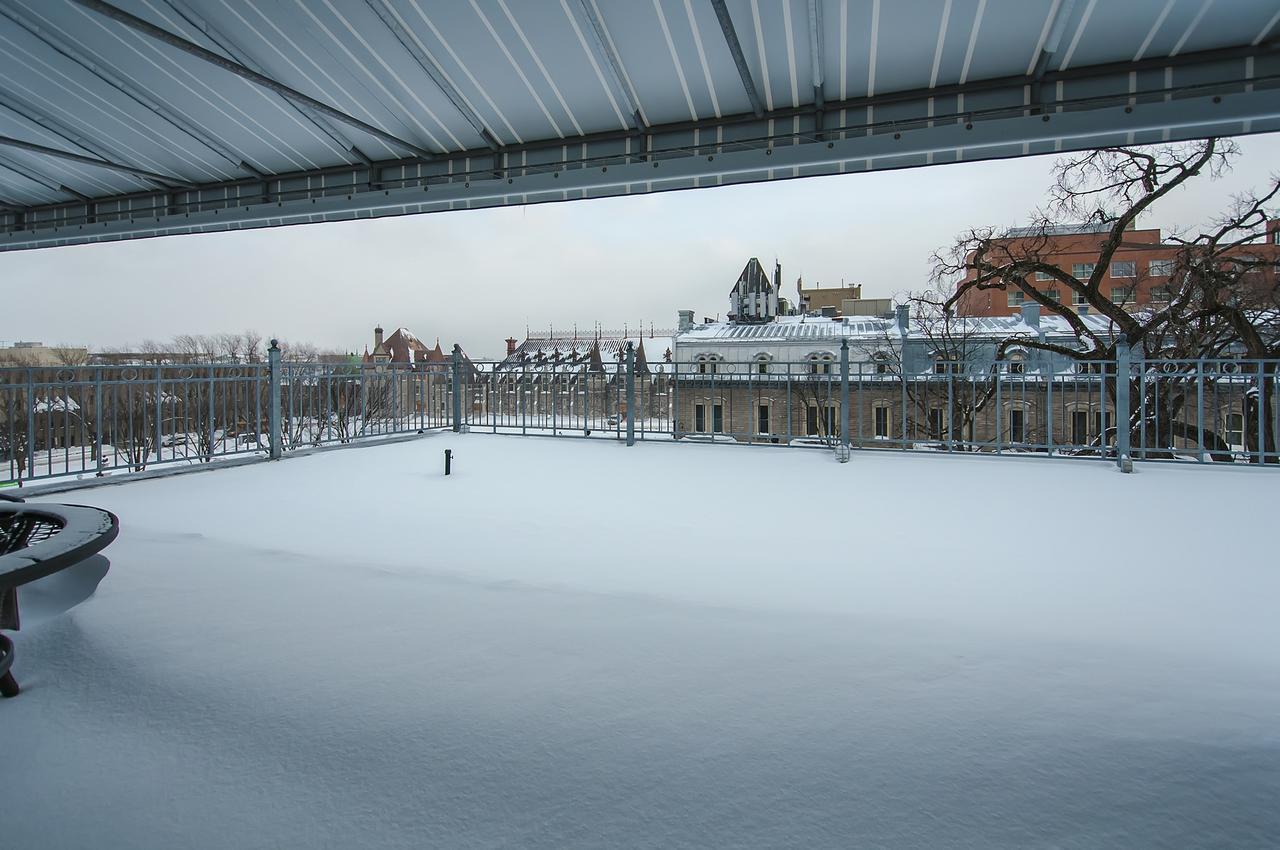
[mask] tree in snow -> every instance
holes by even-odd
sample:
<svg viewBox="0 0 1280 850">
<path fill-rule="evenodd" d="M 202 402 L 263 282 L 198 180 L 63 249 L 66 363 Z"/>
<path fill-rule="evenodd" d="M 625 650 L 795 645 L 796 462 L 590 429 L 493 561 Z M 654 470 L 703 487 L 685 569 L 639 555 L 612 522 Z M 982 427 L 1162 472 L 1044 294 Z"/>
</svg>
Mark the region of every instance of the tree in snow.
<svg viewBox="0 0 1280 850">
<path fill-rule="evenodd" d="M 1139 309 L 1102 285 L 1107 271 L 1138 218 L 1192 179 L 1221 176 L 1239 151 L 1231 140 L 1211 139 L 1174 145 L 1103 148 L 1059 160 L 1046 207 L 1036 212 L 1024 238 L 1007 239 L 991 227 L 970 230 L 934 256 L 934 280 L 943 287 L 960 280 L 940 306 L 952 310 L 982 290 L 1020 291 L 1024 299 L 1063 319 L 1075 334 L 1077 346 L 1022 337 L 1006 339 L 998 348 L 1001 355 L 1014 346 L 1051 351 L 1083 361 L 1114 361 L 1119 333 L 1147 362 L 1158 359 L 1216 357 L 1231 352 L 1251 358 L 1280 358 L 1280 302 L 1273 247 L 1262 244 L 1267 234 L 1265 207 L 1280 195 L 1280 179 L 1272 178 L 1264 188 L 1236 197 L 1225 211 L 1200 228 L 1174 233 L 1166 241 L 1178 247 L 1167 272 L 1168 288 L 1161 302 Z M 1147 375 L 1132 375 L 1131 408 L 1118 417 L 1136 433 L 1141 429 L 1150 445 L 1171 451 L 1176 439 L 1199 441 L 1222 457 L 1228 442 L 1207 425 L 1202 432 L 1192 416 L 1196 395 L 1220 390 L 1224 376 L 1204 377 L 1192 365 L 1156 364 Z M 1275 401 L 1275 363 L 1263 366 L 1246 395 L 1245 449 L 1275 453 L 1274 416 L 1267 415 Z M 1081 277 L 1053 262 L 1063 220 L 1098 225 L 1102 236 L 1089 276 Z M 1100 333 L 1079 317 L 1079 305 L 1110 320 L 1114 333 Z M 1152 400 L 1141 413 L 1137 408 L 1142 380 Z M 1115 376 L 1108 377 L 1107 392 L 1114 404 Z M 1053 290 L 1036 286 L 1036 278 L 1051 283 Z M 1072 298 L 1054 298 L 1052 291 L 1066 291 Z M 1238 390 L 1242 379 L 1231 377 Z"/>
</svg>

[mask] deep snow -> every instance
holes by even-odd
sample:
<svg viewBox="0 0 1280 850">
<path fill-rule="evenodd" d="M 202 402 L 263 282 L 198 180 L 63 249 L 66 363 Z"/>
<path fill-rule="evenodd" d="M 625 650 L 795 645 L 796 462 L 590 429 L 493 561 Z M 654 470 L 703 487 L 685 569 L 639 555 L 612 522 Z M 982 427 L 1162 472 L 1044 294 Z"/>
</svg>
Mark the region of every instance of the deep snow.
<svg viewBox="0 0 1280 850">
<path fill-rule="evenodd" d="M 51 496 L 113 509 L 123 524 L 105 578 L 94 564 L 23 597 L 41 610 L 16 637 L 22 697 L 0 703 L 0 840 L 5 848 L 455 847 L 1274 846 L 1280 841 L 1280 628 L 1274 526 L 1279 477 L 1254 470 L 1145 466 L 1129 477 L 1096 462 L 857 453 L 843 466 L 819 451 L 440 434 L 421 439 Z M 454 476 L 442 477 L 443 448 L 455 450 Z"/>
</svg>

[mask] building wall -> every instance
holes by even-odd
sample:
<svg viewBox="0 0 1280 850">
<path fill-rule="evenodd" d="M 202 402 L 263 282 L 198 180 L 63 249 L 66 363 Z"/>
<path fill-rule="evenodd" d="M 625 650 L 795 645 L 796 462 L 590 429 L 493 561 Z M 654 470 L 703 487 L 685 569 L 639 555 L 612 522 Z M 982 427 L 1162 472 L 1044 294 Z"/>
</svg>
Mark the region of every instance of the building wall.
<svg viewBox="0 0 1280 850">
<path fill-rule="evenodd" d="M 909 381 L 851 381 L 848 430 L 852 444 L 861 447 L 899 447 L 903 442 L 944 447 L 948 440 L 965 445 L 1002 443 L 1007 450 L 1012 444 L 1041 445 L 1048 443 L 1051 431 L 1055 446 L 1098 444 L 1106 428 L 1114 427 L 1114 406 L 1099 378 L 1059 381 L 1051 387 L 1043 382 L 1009 378 L 987 381 L 976 388 L 968 381 L 922 378 Z M 842 407 L 839 381 L 793 379 L 789 387 L 682 380 L 675 392 L 675 430 L 678 435 L 713 435 L 713 405 L 721 405 L 721 427 L 715 432 L 738 442 L 769 443 L 838 437 Z M 1226 435 L 1228 415 L 1244 415 L 1245 386 L 1221 392 L 1206 402 L 1206 429 Z M 1193 436 L 1172 439 L 1176 448 L 1191 448 L 1196 444 Z M 768 406 L 768 428 L 761 432 L 759 406 Z M 877 435 L 877 409 L 883 409 L 884 434 Z M 1013 421 L 1012 410 L 1022 411 L 1020 424 Z M 697 411 L 699 405 L 705 407 L 700 428 Z M 1114 434 L 1105 436 L 1108 444 L 1114 443 Z"/>
<path fill-rule="evenodd" d="M 1114 288 L 1133 287 L 1132 309 L 1163 303 L 1158 293 L 1153 298 L 1153 289 L 1168 285 L 1171 279 L 1151 264 L 1171 263 L 1176 257 L 1178 246 L 1162 242 L 1160 229 L 1129 230 L 1101 280 L 1100 289 L 1104 296 L 1117 300 Z M 1040 252 L 1046 262 L 1072 273 L 1074 265 L 1096 263 L 1105 235 L 1094 233 L 1052 237 Z M 973 290 L 968 291 L 958 304 L 957 315 L 973 317 L 1006 316 L 1018 312 L 1021 303 L 1013 290 Z M 1269 258 L 1280 258 L 1280 221 L 1269 222 L 1267 241 L 1250 245 L 1238 253 Z M 1073 308 L 1073 292 L 1057 281 L 1033 279 L 1029 282 L 1040 292 L 1057 291 L 1061 300 Z M 1131 277 L 1113 274 L 1117 263 L 1133 263 L 1135 275 Z M 1020 246 L 1032 244 L 1030 238 L 999 240 L 1016 251 Z"/>
<path fill-rule="evenodd" d="M 861 298 L 861 285 L 855 285 L 844 287 L 837 287 L 806 289 L 801 285 L 798 289 L 799 296 L 804 309 L 811 311 L 816 311 L 825 307 L 840 310 L 844 300 L 855 300 Z"/>
</svg>

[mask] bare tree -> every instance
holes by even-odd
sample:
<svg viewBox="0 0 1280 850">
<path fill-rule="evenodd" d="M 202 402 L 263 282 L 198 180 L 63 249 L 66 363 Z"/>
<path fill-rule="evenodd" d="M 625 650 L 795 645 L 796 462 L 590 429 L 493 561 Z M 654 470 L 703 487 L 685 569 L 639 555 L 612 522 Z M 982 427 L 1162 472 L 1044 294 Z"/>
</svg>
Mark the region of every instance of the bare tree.
<svg viewBox="0 0 1280 850">
<path fill-rule="evenodd" d="M 1015 345 L 1052 352 L 1082 361 L 1114 361 L 1120 333 L 1146 360 L 1219 356 L 1231 350 L 1256 359 L 1280 357 L 1274 251 L 1258 244 L 1266 233 L 1265 207 L 1280 194 L 1280 180 L 1273 178 L 1264 190 L 1236 197 L 1228 210 L 1199 231 L 1172 235 L 1170 240 L 1177 248 L 1163 305 L 1139 309 L 1102 286 L 1104 275 L 1139 217 L 1177 189 L 1200 176 L 1213 178 L 1223 173 L 1239 150 L 1230 140 L 1210 139 L 1190 143 L 1139 148 L 1106 148 L 1063 159 L 1056 166 L 1048 204 L 1019 239 L 1003 239 L 993 228 L 972 229 L 934 257 L 934 280 L 942 285 L 961 279 L 941 307 L 951 310 L 983 290 L 1015 291 L 1066 323 L 1076 338 L 1076 346 L 1041 339 L 1010 338 L 999 344 L 999 355 Z M 1172 447 L 1175 439 L 1195 441 L 1210 448 L 1227 445 L 1220 435 L 1185 420 L 1188 399 L 1204 389 L 1203 379 L 1183 370 L 1163 368 L 1155 375 L 1126 376 L 1134 381 L 1130 410 L 1118 412 L 1131 429 L 1145 428 L 1157 447 Z M 1066 220 L 1095 224 L 1102 236 L 1090 276 L 1083 279 L 1053 262 L 1062 241 L 1057 223 Z M 1250 395 L 1247 449 L 1268 454 L 1275 453 L 1274 417 L 1267 415 L 1273 402 L 1275 371 L 1272 363 Z M 1161 403 L 1141 412 L 1133 406 L 1142 380 L 1165 380 L 1172 392 L 1160 393 Z M 1071 301 L 1107 318 L 1113 332 L 1100 332 L 1083 319 Z M 1115 376 L 1107 381 L 1107 393 L 1115 402 Z M 1050 283 L 1045 290 L 1033 284 L 1037 277 Z M 1071 299 L 1054 297 L 1054 291 L 1070 294 Z"/>
<path fill-rule="evenodd" d="M 245 361 L 249 363 L 259 363 L 262 359 L 262 336 L 257 331 L 251 330 L 247 330 L 242 333 Z"/>
<path fill-rule="evenodd" d="M 53 358 L 57 364 L 64 366 L 76 366 L 85 365 L 89 360 L 87 348 L 78 347 L 65 343 L 60 343 L 50 349 Z"/>
</svg>

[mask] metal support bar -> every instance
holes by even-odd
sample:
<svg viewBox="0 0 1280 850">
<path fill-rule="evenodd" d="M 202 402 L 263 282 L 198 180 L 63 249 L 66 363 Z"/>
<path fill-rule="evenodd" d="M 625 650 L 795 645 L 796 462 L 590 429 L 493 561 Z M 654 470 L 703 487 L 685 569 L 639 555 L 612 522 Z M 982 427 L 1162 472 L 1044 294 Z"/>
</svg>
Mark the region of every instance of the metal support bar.
<svg viewBox="0 0 1280 850">
<path fill-rule="evenodd" d="M 174 13 L 200 32 L 231 58 L 254 71 L 266 75 L 264 69 L 222 33 L 218 32 L 206 19 L 200 16 L 183 0 L 162 0 Z M 342 151 L 351 146 L 351 140 L 320 115 L 286 99 L 285 103 L 303 119 L 319 130 Z"/>
<path fill-rule="evenodd" d="M 453 432 L 460 432 L 462 424 L 461 383 L 462 355 L 460 345 L 455 343 L 453 347 L 451 375 L 452 391 L 452 404 Z"/>
<path fill-rule="evenodd" d="M 164 107 L 142 89 L 115 75 L 111 71 L 78 50 L 67 40 L 48 30 L 22 15 L 19 10 L 8 5 L 0 4 L 0 14 L 58 53 L 117 90 L 223 158 L 234 167 L 243 158 L 232 151 L 229 146 L 209 131 L 198 126 L 188 119 Z"/>
<path fill-rule="evenodd" d="M 808 7 L 810 50 L 815 117 L 815 125 L 818 140 L 822 140 L 825 118 L 824 74 L 823 33 L 823 4 L 818 0 L 809 0 Z"/>
<path fill-rule="evenodd" d="M 635 352 L 633 343 L 628 341 L 626 351 L 626 404 L 627 408 L 626 415 L 626 446 L 633 446 L 635 442 Z"/>
<path fill-rule="evenodd" d="M 281 353 L 277 339 L 272 339 L 268 351 L 269 381 L 269 405 L 268 418 L 270 459 L 276 460 L 280 459 L 282 446 L 281 419 Z"/>
<path fill-rule="evenodd" d="M 1030 83 L 1030 101 L 1035 104 L 1040 104 L 1043 100 L 1041 93 L 1042 84 L 1050 59 L 1058 50 L 1068 20 L 1073 10 L 1076 0 L 1061 0 L 1061 4 L 1056 12 L 1049 34 L 1032 70 Z"/>
<path fill-rule="evenodd" d="M 842 445 L 848 447 L 850 443 L 849 434 L 849 407 L 850 399 L 849 376 L 849 342 L 847 337 L 841 341 L 840 364 L 841 393 L 840 400 L 840 440 Z"/>
<path fill-rule="evenodd" d="M 6 156 L 0 156 L 0 167 L 20 176 L 29 181 L 36 183 L 53 192 L 64 192 L 62 185 L 27 166 Z"/>
<path fill-rule="evenodd" d="M 603 22 L 595 10 L 592 0 L 579 0 L 579 6 L 590 25 L 589 29 L 597 51 L 601 57 L 626 107 L 626 113 L 632 129 L 638 129 L 644 125 L 638 105 L 634 102 L 625 83 L 625 73 L 620 59 L 612 48 Z"/>
<path fill-rule="evenodd" d="M 0 106 L 42 128 L 47 132 L 95 157 L 108 161 L 127 158 L 120 152 L 86 137 L 74 128 L 46 114 L 31 104 L 18 98 L 11 93 L 0 94 Z M 146 177 L 149 182 L 156 182 L 156 177 Z M 180 178 L 167 178 L 172 183 Z"/>
<path fill-rule="evenodd" d="M 748 67 L 730 15 L 724 0 L 711 0 L 713 6 L 728 48 L 733 58 L 749 101 L 756 117 L 763 117 L 764 107 Z"/>
<path fill-rule="evenodd" d="M 303 108 L 314 111 L 428 159 L 434 156 L 433 152 L 365 122 L 232 60 L 226 58 L 203 47 L 101 0 L 71 0 L 83 7 L 120 23 L 144 35 L 173 47 L 276 93 Z"/>
<path fill-rule="evenodd" d="M 396 13 L 385 0 L 365 0 L 366 4 L 391 32 L 397 40 L 423 71 L 445 95 L 454 107 L 473 128 L 483 141 L 493 150 L 498 150 L 501 146 L 462 94 L 455 88 L 438 68 L 434 60 L 425 50 L 413 34 L 403 26 Z"/>
<path fill-rule="evenodd" d="M 195 184 L 181 179 L 114 162 L 94 158 L 6 136 L 0 136 L 0 145 L 24 150 L 48 156 L 142 177 L 158 182 L 176 185 L 191 189 L 196 188 Z"/>
</svg>

